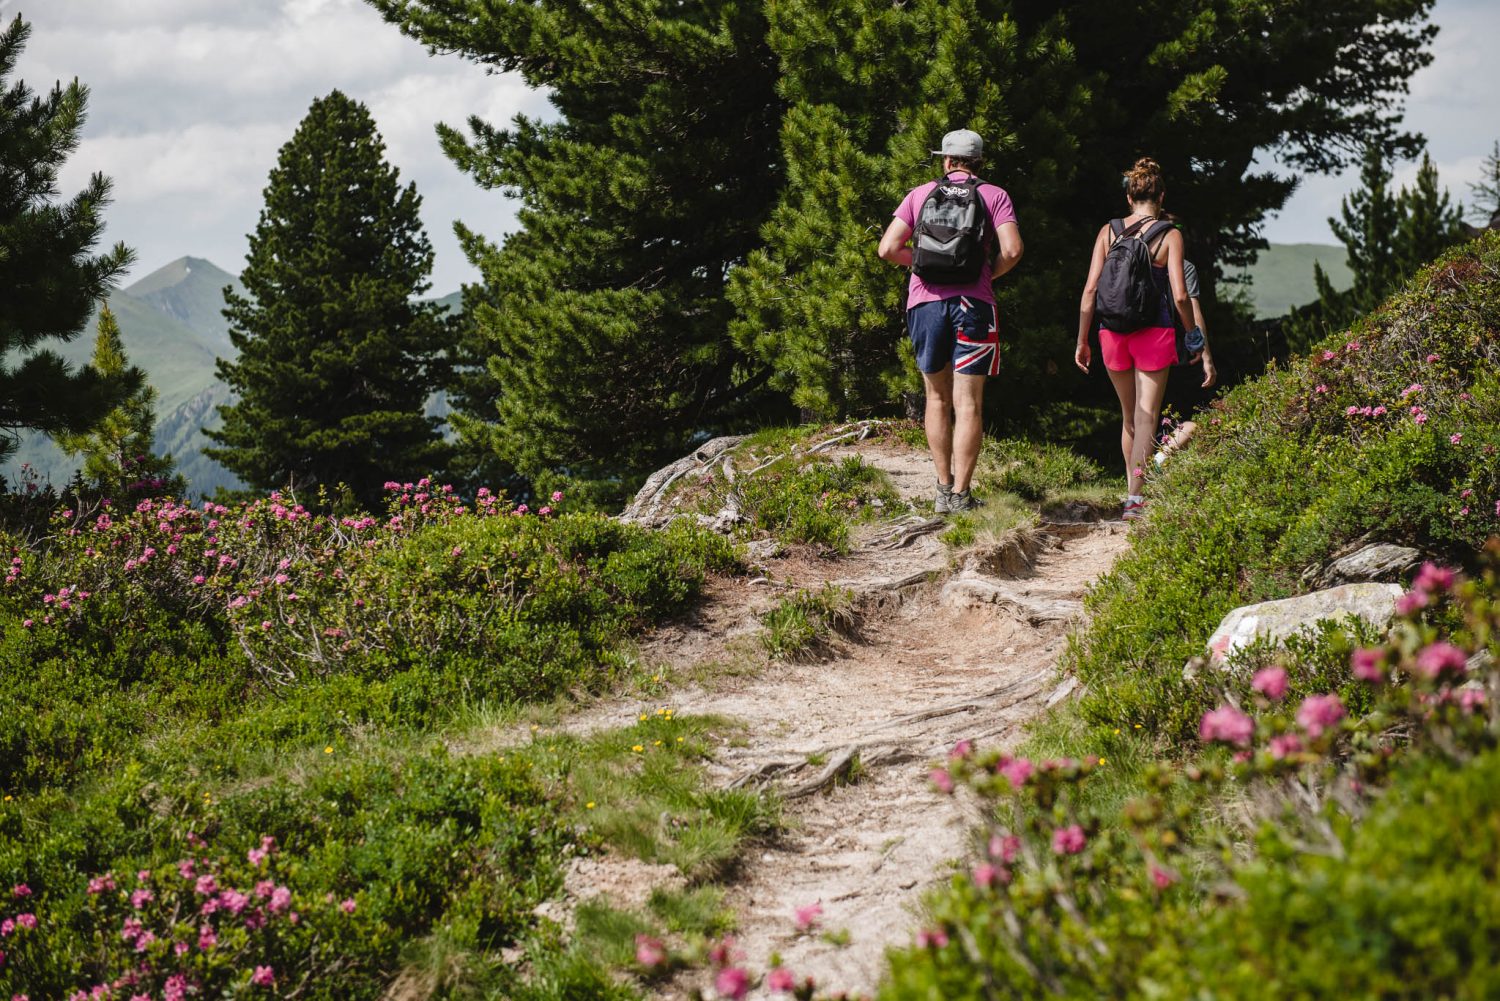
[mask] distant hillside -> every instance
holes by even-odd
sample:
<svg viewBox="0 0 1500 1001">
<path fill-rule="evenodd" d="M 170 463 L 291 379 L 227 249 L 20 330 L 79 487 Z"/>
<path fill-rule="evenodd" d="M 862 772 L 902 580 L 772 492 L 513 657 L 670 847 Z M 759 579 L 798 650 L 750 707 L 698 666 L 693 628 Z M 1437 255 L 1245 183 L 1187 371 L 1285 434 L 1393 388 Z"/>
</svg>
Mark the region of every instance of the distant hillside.
<svg viewBox="0 0 1500 1001">
<path fill-rule="evenodd" d="M 228 325 L 222 316 L 224 286 L 240 287 L 236 278 L 206 260 L 184 256 L 110 296 L 109 304 L 118 319 L 128 359 L 147 373 L 148 382 L 159 392 L 157 451 L 173 453 L 193 493 L 212 493 L 218 486 L 238 487 L 235 477 L 200 452 L 208 442 L 200 428 L 218 424 L 214 405 L 225 401 L 229 394 L 214 375 L 215 358 L 233 353 L 227 334 Z M 42 435 L 26 435 L 0 473 L 13 482 L 21 464 L 27 463 L 56 485 L 67 481 L 78 466 Z M 97 315 L 72 342 L 54 348 L 68 360 L 78 365 L 86 364 L 93 351 Z"/>
<path fill-rule="evenodd" d="M 216 378 L 215 359 L 235 354 L 228 336 L 229 324 L 222 315 L 224 287 L 244 291 L 236 278 L 205 259 L 183 256 L 110 296 L 109 303 L 118 321 L 129 361 L 141 367 L 159 394 L 156 451 L 174 455 L 193 495 L 210 495 L 221 486 L 233 490 L 243 485 L 232 474 L 202 453 L 211 444 L 202 430 L 221 425 L 216 407 L 231 401 L 234 394 Z M 27 463 L 45 479 L 61 486 L 81 464 L 63 455 L 44 435 L 23 435 L 19 447 L 0 469 L 0 475 L 14 484 L 21 464 Z M 74 364 L 86 364 L 93 351 L 97 315 L 72 342 L 52 348 Z M 429 403 L 428 414 L 447 416 L 446 395 L 438 394 Z M 461 292 L 436 299 L 450 313 L 461 308 Z"/>
<path fill-rule="evenodd" d="M 1352 285 L 1352 275 L 1346 263 L 1346 252 L 1342 246 L 1301 243 L 1297 244 L 1272 244 L 1268 250 L 1262 251 L 1256 265 L 1235 274 L 1248 276 L 1251 282 L 1247 292 L 1258 319 L 1285 315 L 1294 307 L 1312 302 L 1318 297 L 1314 279 L 1314 263 L 1320 264 L 1336 288 L 1345 289 Z"/>
</svg>

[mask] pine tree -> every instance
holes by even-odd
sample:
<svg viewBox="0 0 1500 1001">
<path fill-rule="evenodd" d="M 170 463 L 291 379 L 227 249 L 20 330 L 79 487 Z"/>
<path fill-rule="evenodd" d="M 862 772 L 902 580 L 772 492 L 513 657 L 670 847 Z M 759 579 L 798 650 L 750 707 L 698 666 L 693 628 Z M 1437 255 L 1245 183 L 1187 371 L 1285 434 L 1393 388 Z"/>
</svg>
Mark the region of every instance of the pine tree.
<svg viewBox="0 0 1500 1001">
<path fill-rule="evenodd" d="M 183 494 L 187 485 L 175 472 L 175 463 L 170 455 L 154 455 L 155 408 L 158 395 L 154 388 L 144 384 L 142 371 L 128 364 L 120 331 L 112 312 L 106 306 L 100 313 L 96 340 L 90 366 L 102 379 L 142 381 L 141 386 L 86 433 L 57 435 L 57 444 L 66 455 L 84 457 L 82 475 L 89 488 L 117 500 L 137 495 Z"/>
<path fill-rule="evenodd" d="M 781 401 L 763 392 L 772 364 L 752 364 L 727 336 L 734 310 L 724 295 L 726 274 L 754 248 L 782 180 L 777 62 L 768 47 L 762 6 L 745 0 L 637 0 L 584 7 L 567 0 L 502 5 L 483 0 L 369 0 L 388 19 L 436 51 L 456 51 L 489 66 L 521 73 L 529 85 L 547 90 L 558 120 L 518 119 L 505 131 L 474 119 L 467 137 L 448 127 L 439 129 L 447 154 L 482 185 L 519 194 L 521 230 L 496 248 L 460 226 L 461 236 L 484 278 L 484 302 L 461 354 L 478 380 L 463 391 L 455 424 L 467 438 L 539 482 L 564 474 L 594 498 L 616 498 L 636 478 L 700 437 L 775 417 Z"/>
<path fill-rule="evenodd" d="M 1414 186 L 1393 194 L 1388 190 L 1393 176 L 1379 147 L 1367 148 L 1360 175 L 1360 187 L 1341 201 L 1340 218 L 1327 220 L 1332 230 L 1345 247 L 1347 264 L 1354 278 L 1351 289 L 1336 290 L 1319 264 L 1313 265 L 1318 300 L 1294 311 L 1285 329 L 1294 348 L 1303 349 L 1327 333 L 1344 327 L 1378 307 L 1391 292 L 1420 268 L 1465 237 L 1460 209 L 1451 205 L 1447 191 L 1439 189 L 1437 171 L 1429 156 L 1424 153 Z"/>
<path fill-rule="evenodd" d="M 207 432 L 220 446 L 207 453 L 259 489 L 346 485 L 366 507 L 379 504 L 383 481 L 417 477 L 442 463 L 444 450 L 435 419 L 424 416 L 425 402 L 440 380 L 445 331 L 435 304 L 416 301 L 427 289 L 434 254 L 419 220 L 420 199 L 413 185 L 401 186 L 398 171 L 384 161 L 384 145 L 365 106 L 336 91 L 314 102 L 272 171 L 242 280 L 246 296 L 225 289 L 231 341 L 238 350 L 238 359 L 218 361 L 218 374 L 238 395 L 238 402 L 219 408 L 225 420 L 221 430 Z"/>
<path fill-rule="evenodd" d="M 1473 203 L 1470 210 L 1470 217 L 1481 226 L 1500 220 L 1500 141 L 1495 141 L 1491 151 L 1482 162 L 1479 179 L 1469 185 Z"/>
<path fill-rule="evenodd" d="M 1429 155 L 1424 152 L 1413 188 L 1403 187 L 1396 200 L 1399 220 L 1394 240 L 1394 259 L 1397 275 L 1385 294 L 1466 237 L 1461 207 L 1451 205 L 1447 189 L 1440 189 L 1437 170 Z"/>
<path fill-rule="evenodd" d="M 0 434 L 0 460 L 15 448 L 14 432 L 28 428 L 54 435 L 85 432 L 139 387 L 139 372 L 127 371 L 112 379 L 89 367 L 74 368 L 47 345 L 71 340 L 84 328 L 95 303 L 106 295 L 132 255 L 122 244 L 99 256 L 91 254 L 103 230 L 101 214 L 109 198 L 110 182 L 96 173 L 82 192 L 65 202 L 55 202 L 59 169 L 78 146 L 89 91 L 76 81 L 38 98 L 23 82 L 8 83 L 31 32 L 19 16 L 0 35 L 0 291 L 0 428 L 12 434 Z"/>
</svg>

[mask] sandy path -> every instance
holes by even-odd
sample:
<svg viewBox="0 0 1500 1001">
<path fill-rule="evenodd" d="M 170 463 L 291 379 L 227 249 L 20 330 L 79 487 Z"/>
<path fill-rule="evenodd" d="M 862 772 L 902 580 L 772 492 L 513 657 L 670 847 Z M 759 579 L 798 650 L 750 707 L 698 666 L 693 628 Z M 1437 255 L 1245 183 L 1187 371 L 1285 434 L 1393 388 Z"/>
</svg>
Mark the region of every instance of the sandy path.
<svg viewBox="0 0 1500 1001">
<path fill-rule="evenodd" d="M 827 561 L 794 554 L 765 561 L 765 580 L 723 585 L 694 619 L 658 633 L 642 650 L 646 658 L 681 668 L 714 660 L 756 628 L 755 616 L 791 590 L 832 582 L 855 592 L 860 626 L 815 662 L 776 666 L 741 677 L 712 677 L 674 692 L 669 701 L 682 714 L 718 713 L 744 722 L 749 742 L 725 743 L 710 769 L 720 784 L 773 783 L 787 795 L 788 834 L 752 854 L 727 896 L 739 916 L 738 942 L 752 970 L 761 970 L 773 951 L 799 976 L 810 973 L 824 988 L 857 994 L 875 989 L 887 947 L 907 943 L 920 923 L 920 897 L 951 874 L 979 817 L 967 797 L 939 795 L 926 781 L 927 771 L 959 739 L 1005 744 L 1016 739 L 1021 725 L 1067 691 L 1053 671 L 1086 589 L 1127 545 L 1123 523 L 1043 527 L 954 568 L 952 555 L 935 537 L 940 524 L 913 515 L 894 528 L 870 529 L 850 555 Z M 888 444 L 860 443 L 849 448 L 889 472 L 903 495 L 926 501 L 932 478 L 925 454 Z M 585 710 L 562 725 L 577 732 L 629 723 L 661 702 L 611 701 Z M 797 934 L 794 909 L 821 901 L 823 930 L 847 933 L 847 944 L 833 945 L 821 935 Z M 662 987 L 660 998 L 684 998 L 709 984 L 701 970 Z M 570 893 L 588 897 L 604 876 L 595 862 L 570 878 Z M 853 754 L 859 762 L 855 782 L 842 781 Z M 630 890 L 611 879 L 614 895 Z"/>
</svg>

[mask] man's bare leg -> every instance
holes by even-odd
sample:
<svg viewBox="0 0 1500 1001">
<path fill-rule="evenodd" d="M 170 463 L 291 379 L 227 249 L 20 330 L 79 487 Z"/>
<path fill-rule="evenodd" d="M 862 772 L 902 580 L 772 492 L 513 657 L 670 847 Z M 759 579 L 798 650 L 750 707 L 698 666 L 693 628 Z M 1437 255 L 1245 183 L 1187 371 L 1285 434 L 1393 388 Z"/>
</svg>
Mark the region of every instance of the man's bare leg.
<svg viewBox="0 0 1500 1001">
<path fill-rule="evenodd" d="M 961 493 L 969 490 L 983 440 L 983 394 L 986 376 L 958 374 L 952 377 L 952 392 L 955 420 L 952 447 L 954 481 L 953 485 L 955 493 Z"/>
<path fill-rule="evenodd" d="M 927 439 L 939 484 L 951 485 L 954 481 L 952 464 L 953 450 L 953 433 L 952 420 L 954 375 L 951 367 L 935 373 L 923 373 L 924 384 L 926 391 L 926 403 L 924 420 Z"/>
</svg>

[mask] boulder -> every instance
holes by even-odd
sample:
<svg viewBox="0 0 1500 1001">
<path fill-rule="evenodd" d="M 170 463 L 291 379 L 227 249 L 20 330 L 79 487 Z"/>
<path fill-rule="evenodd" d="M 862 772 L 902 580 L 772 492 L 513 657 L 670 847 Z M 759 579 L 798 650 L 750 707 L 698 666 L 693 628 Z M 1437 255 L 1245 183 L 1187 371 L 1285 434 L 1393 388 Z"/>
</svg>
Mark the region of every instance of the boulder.
<svg viewBox="0 0 1500 1001">
<path fill-rule="evenodd" d="M 1416 549 L 1385 543 L 1376 543 L 1364 547 L 1334 561 L 1324 568 L 1315 580 L 1318 587 L 1327 588 L 1349 583 L 1375 581 L 1393 581 L 1402 579 L 1415 569 L 1422 559 L 1421 553 Z"/>
<path fill-rule="evenodd" d="M 1338 621 L 1353 616 L 1378 627 L 1386 625 L 1394 618 L 1396 601 L 1404 592 L 1405 588 L 1393 583 L 1362 582 L 1338 586 L 1291 598 L 1260 603 L 1235 609 L 1223 619 L 1208 641 L 1208 652 L 1212 663 L 1221 666 L 1230 655 L 1260 637 L 1281 641 L 1313 628 L 1318 622 L 1326 620 Z"/>
</svg>

